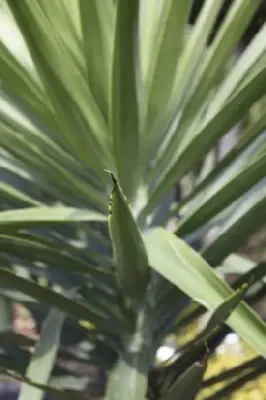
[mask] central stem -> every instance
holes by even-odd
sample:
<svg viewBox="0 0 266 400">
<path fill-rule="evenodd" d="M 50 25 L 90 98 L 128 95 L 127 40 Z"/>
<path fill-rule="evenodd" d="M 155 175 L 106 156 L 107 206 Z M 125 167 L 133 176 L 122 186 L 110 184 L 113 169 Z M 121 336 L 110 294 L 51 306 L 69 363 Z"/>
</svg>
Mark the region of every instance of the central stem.
<svg viewBox="0 0 266 400">
<path fill-rule="evenodd" d="M 150 360 L 151 343 L 152 329 L 147 325 L 148 315 L 147 303 L 145 300 L 145 303 L 139 310 L 136 322 L 136 328 L 133 334 L 125 336 L 123 342 L 124 351 L 120 355 L 118 362 L 114 367 L 109 378 L 107 390 L 107 400 L 119 400 L 123 399 L 130 400 L 145 400 L 147 391 L 148 379 L 148 375 Z"/>
</svg>

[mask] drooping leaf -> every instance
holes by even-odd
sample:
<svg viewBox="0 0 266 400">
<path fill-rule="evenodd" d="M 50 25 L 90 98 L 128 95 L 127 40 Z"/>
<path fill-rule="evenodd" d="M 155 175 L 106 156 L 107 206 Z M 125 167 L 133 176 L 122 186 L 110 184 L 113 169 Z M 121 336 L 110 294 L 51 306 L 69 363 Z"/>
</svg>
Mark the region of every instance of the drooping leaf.
<svg viewBox="0 0 266 400">
<path fill-rule="evenodd" d="M 4 268 L 0 268 L 0 272 L 1 284 L 6 287 L 18 290 L 43 303 L 59 309 L 65 312 L 66 314 L 79 319 L 90 321 L 101 328 L 105 327 L 109 331 L 120 331 L 121 327 L 115 326 L 104 316 L 97 310 L 87 304 L 72 300 L 60 293 L 56 293 L 50 289 L 41 286 L 17 275 Z"/>
<path fill-rule="evenodd" d="M 171 233 L 159 228 L 151 231 L 145 238 L 145 242 L 148 252 L 150 265 L 193 299 L 204 305 L 210 310 L 214 310 L 230 296 L 232 292 L 228 285 L 219 278 L 214 271 L 204 260 L 200 255 L 193 250 L 184 242 Z M 262 355 L 266 354 L 265 343 L 263 339 L 266 331 L 266 325 L 251 309 L 247 304 L 241 303 L 229 319 L 228 324 L 255 349 Z"/>
</svg>

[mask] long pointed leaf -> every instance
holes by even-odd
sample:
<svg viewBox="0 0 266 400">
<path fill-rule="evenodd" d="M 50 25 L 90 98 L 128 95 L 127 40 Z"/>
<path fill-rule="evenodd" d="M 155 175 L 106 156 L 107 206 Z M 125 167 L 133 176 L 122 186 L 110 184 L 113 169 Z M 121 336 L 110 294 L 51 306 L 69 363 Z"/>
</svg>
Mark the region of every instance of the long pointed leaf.
<svg viewBox="0 0 266 400">
<path fill-rule="evenodd" d="M 112 0 L 108 0 L 104 2 L 93 0 L 91 1 L 81 0 L 79 1 L 81 25 L 82 25 L 83 39 L 88 76 L 88 81 L 93 95 L 106 120 L 108 119 L 108 105 L 110 66 L 111 47 L 113 37 L 114 7 Z"/>
<path fill-rule="evenodd" d="M 203 377 L 207 367 L 207 358 L 202 361 L 192 364 L 177 380 L 173 385 L 169 391 L 163 396 L 162 395 L 162 400 L 174 400 L 178 398 L 178 396 L 187 400 L 194 400 L 201 387 L 203 384 Z"/>
<path fill-rule="evenodd" d="M 162 229 L 155 229 L 144 239 L 148 250 L 150 265 L 188 295 L 213 310 L 221 304 L 232 293 L 228 285 L 219 278 L 208 264 L 193 250 L 181 240 L 174 235 Z M 242 303 L 232 315 L 227 323 L 252 346 L 257 351 L 265 356 L 266 352 L 265 343 L 263 338 L 266 333 L 266 326 L 263 322 L 246 304 Z M 250 328 L 252 322 L 252 330 Z"/>
<path fill-rule="evenodd" d="M 117 181 L 111 173 L 114 186 L 110 198 L 109 221 L 109 226 L 112 242 L 115 262 L 117 267 L 118 279 L 124 293 L 124 296 L 128 298 L 129 302 L 135 306 L 141 301 L 148 282 L 148 274 L 149 274 L 147 253 L 139 230 L 134 219 L 134 217 L 125 197 Z"/>
<path fill-rule="evenodd" d="M 184 33 L 191 5 L 191 1 L 184 0 L 177 2 L 174 0 L 168 0 L 163 2 L 160 12 L 160 17 L 157 23 L 152 46 L 153 49 L 150 62 L 150 70 L 147 78 L 149 82 L 148 87 L 149 91 L 148 100 L 147 122 L 148 126 L 148 135 L 154 126 L 155 122 L 162 118 L 161 111 L 161 105 L 167 103 L 172 86 L 180 54 L 184 41 Z"/>
<path fill-rule="evenodd" d="M 47 207 L 35 207 L 23 209 L 0 212 L 0 229 L 5 233 L 18 230 L 19 229 L 25 229 L 40 226 L 62 223 L 68 223 L 76 221 L 82 222 L 83 221 L 106 221 L 107 217 L 99 213 L 85 210 L 81 210 L 69 207 L 62 207 L 58 206 L 52 207 Z"/>
<path fill-rule="evenodd" d="M 256 0 L 247 4 L 245 0 L 241 0 L 233 4 L 213 43 L 211 45 L 199 73 L 200 78 L 190 102 L 182 118 L 190 118 L 195 113 L 205 97 L 208 91 L 216 81 L 223 70 L 225 64 L 234 47 L 235 47 L 249 22 L 260 5 L 260 0 Z M 240 59 L 237 65 L 222 84 L 221 92 L 226 93 L 225 100 L 233 92 L 238 82 L 240 82 L 243 76 L 246 72 L 259 58 L 265 46 L 265 40 L 263 40 L 263 32 L 261 31 L 259 36 L 262 40 L 258 38 L 257 42 L 248 47 L 246 55 L 243 55 L 243 59 Z M 220 103 L 216 103 L 214 98 L 215 108 Z M 226 82 L 230 80 L 230 86 Z M 233 82 L 233 75 L 234 77 L 234 85 Z"/>
<path fill-rule="evenodd" d="M 190 140 L 178 149 L 175 158 L 177 161 L 167 168 L 167 170 L 161 175 L 160 180 L 149 201 L 148 207 L 144 212 L 153 208 L 171 187 L 183 177 L 201 156 L 201 154 L 206 153 L 217 141 L 223 135 L 233 126 L 250 106 L 264 94 L 265 90 L 263 84 L 266 78 L 266 67 L 264 67 L 257 73 L 256 77 L 251 80 L 237 92 L 230 99 L 217 114 L 208 118 L 203 127 L 196 132 Z"/>
<path fill-rule="evenodd" d="M 50 376 L 56 360 L 58 349 L 60 345 L 60 335 L 65 316 L 61 311 L 55 310 L 51 310 L 47 316 L 43 324 L 39 340 L 37 344 L 33 355 L 27 369 L 26 374 L 27 378 L 39 384 L 45 385 L 49 383 Z M 44 392 L 25 383 L 21 387 L 20 394 L 18 400 L 34 399 L 35 400 L 42 400 L 45 394 Z"/>
<path fill-rule="evenodd" d="M 264 188 L 256 193 L 250 201 L 246 200 L 230 219 L 221 229 L 220 235 L 203 250 L 202 253 L 203 257 L 213 266 L 217 266 L 229 255 L 240 248 L 250 236 L 252 234 L 265 224 L 266 212 L 266 192 Z"/>
<path fill-rule="evenodd" d="M 91 94 L 86 83 L 83 72 L 75 53 L 79 44 L 75 43 L 72 53 L 67 46 L 67 37 L 74 38 L 69 33 L 69 29 L 64 22 L 64 11 L 61 16 L 57 9 L 57 4 L 49 5 L 44 1 L 35 1 L 22 0 L 15 7 L 13 1 L 7 1 L 30 49 L 31 55 L 50 99 L 53 105 L 66 140 L 83 161 L 93 169 L 95 173 L 104 179 L 103 170 L 109 157 L 107 127 Z M 59 16 L 59 23 L 55 25 L 54 12 Z M 88 158 L 86 150 L 89 146 L 92 150 Z M 75 131 L 79 130 L 78 141 Z M 89 130 L 91 134 L 87 135 Z"/>
<path fill-rule="evenodd" d="M 139 151 L 139 126 L 137 94 L 137 73 L 136 69 L 137 39 L 139 0 L 134 1 L 128 0 L 117 0 L 116 5 L 116 22 L 114 52 L 113 56 L 111 92 L 110 111 L 110 120 L 114 142 L 114 149 L 117 171 L 117 175 L 124 192 L 130 201 L 134 200 L 133 197 L 140 178 L 138 175 Z"/>
<path fill-rule="evenodd" d="M 119 327 L 112 327 L 112 324 L 104 316 L 100 315 L 88 306 L 76 301 L 74 301 L 63 295 L 55 292 L 49 289 L 36 284 L 11 272 L 4 268 L 0 268 L 0 277 L 3 286 L 18 290 L 45 304 L 48 304 L 61 310 L 75 318 L 78 318 L 82 320 L 90 321 L 100 327 L 104 327 L 108 330 L 112 331 L 114 329 L 114 331 L 122 329 Z"/>
<path fill-rule="evenodd" d="M 215 186 L 216 191 L 214 192 L 211 186 L 206 197 L 191 213 L 190 212 L 188 217 L 183 220 L 178 228 L 178 232 L 180 236 L 188 234 L 195 230 L 216 215 L 221 211 L 238 199 L 254 186 L 265 176 L 266 164 L 266 145 L 264 151 L 262 149 L 249 160 L 246 165 L 238 171 L 228 180 L 227 180 L 220 185 Z"/>
</svg>

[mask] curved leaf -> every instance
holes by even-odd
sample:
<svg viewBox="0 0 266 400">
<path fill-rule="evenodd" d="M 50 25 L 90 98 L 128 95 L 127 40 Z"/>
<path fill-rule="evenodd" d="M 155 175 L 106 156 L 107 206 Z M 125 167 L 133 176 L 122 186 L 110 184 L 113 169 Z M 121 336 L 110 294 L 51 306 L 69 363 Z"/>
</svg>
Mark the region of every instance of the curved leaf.
<svg viewBox="0 0 266 400">
<path fill-rule="evenodd" d="M 150 265 L 156 270 L 187 294 L 194 299 L 207 306 L 208 309 L 213 310 L 223 302 L 231 295 L 232 291 L 228 285 L 219 278 L 211 267 L 205 262 L 203 258 L 182 241 L 170 232 L 158 228 L 151 231 L 145 238 L 145 242 L 148 252 Z M 265 342 L 266 326 L 263 322 L 250 308 L 247 304 L 241 303 L 229 319 L 228 324 L 254 348 L 259 353 L 265 356 L 266 352 Z"/>
<path fill-rule="evenodd" d="M 101 328 L 105 329 L 108 331 L 121 331 L 121 326 L 115 326 L 103 315 L 87 304 L 72 300 L 62 294 L 57 293 L 49 289 L 36 284 L 5 269 L 0 268 L 0 276 L 2 285 L 20 291 L 45 304 L 49 304 L 51 307 L 55 307 L 63 311 L 68 315 L 83 320 L 90 321 Z"/>
</svg>

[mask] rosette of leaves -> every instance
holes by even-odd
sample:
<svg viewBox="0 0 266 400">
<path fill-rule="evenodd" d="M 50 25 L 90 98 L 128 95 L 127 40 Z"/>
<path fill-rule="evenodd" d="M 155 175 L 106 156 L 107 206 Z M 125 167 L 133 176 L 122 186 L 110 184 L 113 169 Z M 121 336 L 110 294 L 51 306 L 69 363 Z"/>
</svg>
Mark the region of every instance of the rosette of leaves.
<svg viewBox="0 0 266 400">
<path fill-rule="evenodd" d="M 172 398 L 178 390 L 186 398 L 194 398 L 200 386 L 209 355 L 224 336 L 227 329 L 233 329 L 262 356 L 266 355 L 265 338 L 266 326 L 241 297 L 251 300 L 239 281 L 235 284 L 236 294 L 214 271 L 265 222 L 265 148 L 264 133 L 266 122 L 264 113 L 252 124 L 234 147 L 211 171 L 203 160 L 210 150 L 234 127 L 239 124 L 249 111 L 265 94 L 266 66 L 265 62 L 266 28 L 265 23 L 228 73 L 224 73 L 236 46 L 260 6 L 260 1 L 233 1 L 215 36 L 209 38 L 224 1 L 206 0 L 193 27 L 188 29 L 191 1 L 93 0 L 6 0 L 2 5 L 5 16 L 12 26 L 12 35 L 3 35 L 0 45 L 1 85 L 1 116 L 0 135 L 1 157 L 1 199 L 0 226 L 2 315 L 1 342 L 3 350 L 1 364 L 4 373 L 23 382 L 20 398 L 41 399 L 48 390 L 59 398 L 72 398 L 84 390 L 88 382 L 63 363 L 61 359 L 101 365 L 109 371 L 107 395 L 109 399 Z M 156 350 L 167 335 L 186 323 L 186 318 L 200 315 L 207 309 L 214 313 L 206 330 L 169 369 L 153 369 Z M 10 334 L 10 306 L 11 301 L 24 302 L 42 322 L 40 339 L 32 356 L 29 350 L 33 344 L 26 337 Z M 171 201 L 176 186 L 184 181 L 196 168 L 200 168 L 189 192 L 182 195 L 179 202 Z M 216 224 L 220 227 L 219 235 L 197 253 L 190 246 Z M 240 268 L 246 279 L 261 280 L 265 273 L 259 265 L 251 275 L 250 268 Z M 171 215 L 178 219 L 173 233 L 166 228 Z M 83 352 L 69 352 L 64 347 L 78 343 Z M 199 383 L 194 393 L 187 382 L 192 379 Z M 53 286 L 41 285 L 40 278 L 48 281 Z M 80 346 L 89 341 L 93 348 Z M 220 325 L 228 318 L 228 328 Z"/>
</svg>

